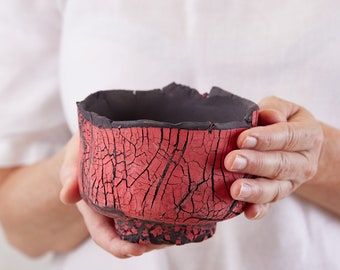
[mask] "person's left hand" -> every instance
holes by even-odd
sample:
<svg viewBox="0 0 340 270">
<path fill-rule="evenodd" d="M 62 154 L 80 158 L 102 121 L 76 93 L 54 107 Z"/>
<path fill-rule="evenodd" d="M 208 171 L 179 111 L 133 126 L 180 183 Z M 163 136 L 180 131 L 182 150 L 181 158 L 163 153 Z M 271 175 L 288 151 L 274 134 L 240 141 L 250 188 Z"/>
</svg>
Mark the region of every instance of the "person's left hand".
<svg viewBox="0 0 340 270">
<path fill-rule="evenodd" d="M 139 256 L 146 252 L 156 249 L 164 248 L 167 245 L 139 244 L 129 242 L 121 239 L 116 232 L 113 219 L 100 214 L 90 208 L 87 204 L 81 197 L 79 191 L 77 175 L 77 168 L 79 148 L 79 132 L 77 132 L 68 143 L 66 147 L 66 151 L 60 173 L 60 179 L 63 186 L 60 195 L 61 201 L 66 204 L 76 204 L 80 213 L 82 214 L 87 228 L 91 237 L 96 244 L 117 258 L 128 258 L 134 256 Z"/>
<path fill-rule="evenodd" d="M 318 161 L 323 141 L 323 133 L 320 125 L 307 110 L 293 103 L 274 97 L 267 97 L 259 103 L 260 108 L 259 115 L 259 126 L 246 130 L 239 135 L 237 142 L 239 149 L 233 151 L 228 154 L 225 159 L 225 168 L 230 171 L 235 172 L 239 172 L 257 176 L 253 179 L 238 179 L 232 184 L 230 192 L 234 199 L 245 201 L 250 203 L 245 211 L 245 216 L 250 219 L 261 218 L 266 214 L 271 203 L 288 196 L 302 184 L 310 179 L 316 174 L 318 166 Z"/>
</svg>

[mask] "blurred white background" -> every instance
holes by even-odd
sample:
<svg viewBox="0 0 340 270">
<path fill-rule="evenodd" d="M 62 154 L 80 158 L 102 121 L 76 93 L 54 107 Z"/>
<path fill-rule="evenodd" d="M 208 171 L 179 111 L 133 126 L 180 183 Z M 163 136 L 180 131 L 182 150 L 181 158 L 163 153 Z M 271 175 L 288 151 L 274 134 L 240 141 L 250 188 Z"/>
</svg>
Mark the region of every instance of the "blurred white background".
<svg viewBox="0 0 340 270">
<path fill-rule="evenodd" d="M 49 259 L 49 255 L 38 259 L 33 260 L 23 255 L 8 245 L 6 241 L 2 230 L 0 225 L 0 270 L 43 270 L 48 269 L 47 264 Z"/>
</svg>

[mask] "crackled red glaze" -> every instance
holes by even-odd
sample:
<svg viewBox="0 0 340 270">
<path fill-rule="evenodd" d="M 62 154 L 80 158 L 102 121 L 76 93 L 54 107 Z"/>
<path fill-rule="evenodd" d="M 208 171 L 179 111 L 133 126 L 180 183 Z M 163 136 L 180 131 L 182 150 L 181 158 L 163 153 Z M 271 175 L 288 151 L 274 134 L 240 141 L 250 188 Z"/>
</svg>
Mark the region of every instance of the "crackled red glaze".
<svg viewBox="0 0 340 270">
<path fill-rule="evenodd" d="M 229 193 L 230 186 L 235 180 L 245 176 L 240 174 L 228 172 L 224 168 L 224 157 L 232 150 L 236 148 L 236 142 L 238 135 L 246 128 L 239 128 L 227 130 L 195 130 L 157 127 L 103 128 L 93 125 L 79 113 L 80 132 L 81 136 L 79 178 L 81 195 L 95 209 L 106 215 L 114 218 L 117 231 L 121 238 L 132 242 L 161 244 L 165 243 L 182 244 L 201 241 L 212 236 L 215 231 L 216 222 L 231 218 L 243 212 L 246 203 L 233 200 Z"/>
</svg>

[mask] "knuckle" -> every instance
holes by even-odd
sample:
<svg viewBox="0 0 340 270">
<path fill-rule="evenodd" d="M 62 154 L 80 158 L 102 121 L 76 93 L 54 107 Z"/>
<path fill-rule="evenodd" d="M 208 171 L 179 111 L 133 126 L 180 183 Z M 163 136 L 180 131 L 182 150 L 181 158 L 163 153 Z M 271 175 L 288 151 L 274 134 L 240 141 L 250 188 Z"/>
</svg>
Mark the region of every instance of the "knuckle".
<svg viewBox="0 0 340 270">
<path fill-rule="evenodd" d="M 291 169 L 293 168 L 289 168 L 289 161 L 287 155 L 283 152 L 278 152 L 278 159 L 279 161 L 275 163 L 275 164 L 273 167 L 272 179 L 279 179 L 286 174 L 287 170 Z"/>
<path fill-rule="evenodd" d="M 304 178 L 308 180 L 312 178 L 316 175 L 317 171 L 317 165 L 315 164 L 311 164 L 311 165 L 306 167 L 304 171 Z"/>
<path fill-rule="evenodd" d="M 253 185 L 252 190 L 252 202 L 253 200 L 256 204 L 257 203 L 261 202 L 263 197 L 264 191 L 264 189 L 262 185 Z"/>
<path fill-rule="evenodd" d="M 260 141 L 266 149 L 270 149 L 274 147 L 273 146 L 275 145 L 275 140 L 272 136 L 268 135 L 264 135 L 261 139 Z"/>
<path fill-rule="evenodd" d="M 303 155 L 304 161 L 307 165 L 305 166 L 300 166 L 303 168 L 302 172 L 302 176 L 304 180 L 306 179 L 308 180 L 315 176 L 318 170 L 318 162 L 319 156 L 317 155 L 311 155 L 311 153 L 309 152 L 303 151 L 305 152 L 301 152 L 302 157 Z"/>
<path fill-rule="evenodd" d="M 265 160 L 261 155 L 260 153 L 257 158 L 254 158 L 252 159 L 253 163 L 253 167 L 256 168 L 257 172 L 261 172 L 261 171 L 265 170 L 266 166 L 265 164 Z"/>
<path fill-rule="evenodd" d="M 319 151 L 320 153 L 324 140 L 324 136 L 323 132 L 321 128 L 321 126 L 319 126 L 320 131 L 318 132 L 314 138 L 313 147 L 313 148 L 316 147 Z"/>
<path fill-rule="evenodd" d="M 272 200 L 269 202 L 275 202 L 287 196 L 293 192 L 296 188 L 297 186 L 293 180 L 287 180 L 285 181 L 280 181 L 276 186 Z"/>
<path fill-rule="evenodd" d="M 286 135 L 285 145 L 282 147 L 285 149 L 295 149 L 299 141 L 299 136 L 297 132 L 295 132 L 295 128 L 294 128 L 290 125 L 286 125 L 286 132 L 285 137 Z"/>
<path fill-rule="evenodd" d="M 279 199 L 283 197 L 282 194 L 283 193 L 282 188 L 280 184 L 276 185 L 276 186 L 272 199 L 271 198 L 270 202 L 275 202 L 279 200 Z"/>
</svg>

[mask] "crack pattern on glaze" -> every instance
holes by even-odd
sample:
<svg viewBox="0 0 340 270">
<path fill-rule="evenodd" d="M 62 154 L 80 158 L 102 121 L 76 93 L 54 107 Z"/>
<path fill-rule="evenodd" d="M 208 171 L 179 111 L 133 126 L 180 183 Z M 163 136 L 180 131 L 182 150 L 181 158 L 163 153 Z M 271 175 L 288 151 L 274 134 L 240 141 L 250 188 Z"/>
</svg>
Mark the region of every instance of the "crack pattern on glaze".
<svg viewBox="0 0 340 270">
<path fill-rule="evenodd" d="M 132 242 L 161 244 L 168 243 L 180 245 L 185 243 L 202 241 L 212 236 L 215 232 L 216 222 L 232 218 L 244 211 L 245 203 L 233 200 L 230 196 L 229 191 L 232 182 L 245 175 L 229 172 L 224 169 L 223 160 L 227 153 L 236 147 L 237 136 L 246 128 L 239 128 L 227 130 L 193 130 L 157 127 L 103 128 L 93 125 L 79 113 L 79 117 L 81 140 L 79 170 L 80 191 L 83 198 L 95 209 L 106 215 L 115 219 L 115 226 L 121 238 Z"/>
</svg>

